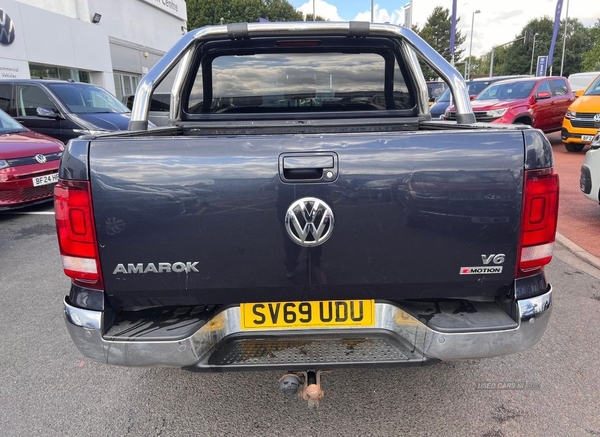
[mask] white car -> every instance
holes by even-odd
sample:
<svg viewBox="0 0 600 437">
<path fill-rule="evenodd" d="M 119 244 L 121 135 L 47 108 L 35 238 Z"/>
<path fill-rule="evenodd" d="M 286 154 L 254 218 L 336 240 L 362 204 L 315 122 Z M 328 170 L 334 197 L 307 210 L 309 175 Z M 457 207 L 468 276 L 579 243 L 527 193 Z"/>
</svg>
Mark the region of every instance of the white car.
<svg viewBox="0 0 600 437">
<path fill-rule="evenodd" d="M 592 141 L 590 150 L 586 154 L 584 163 L 581 168 L 580 187 L 582 191 L 587 198 L 596 202 L 600 203 L 600 134 L 596 134 Z"/>
</svg>

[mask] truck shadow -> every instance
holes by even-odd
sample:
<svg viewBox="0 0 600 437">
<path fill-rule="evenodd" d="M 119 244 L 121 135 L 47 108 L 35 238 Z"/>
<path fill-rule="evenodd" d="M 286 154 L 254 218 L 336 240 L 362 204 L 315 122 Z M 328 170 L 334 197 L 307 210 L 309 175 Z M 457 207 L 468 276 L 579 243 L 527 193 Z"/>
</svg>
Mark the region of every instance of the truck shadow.
<svg viewBox="0 0 600 437">
<path fill-rule="evenodd" d="M 278 391 L 278 381 L 283 372 L 255 372 L 196 374 L 170 369 L 155 369 L 144 371 L 136 375 L 149 398 L 156 387 L 175 387 L 160 401 L 166 417 L 171 417 L 173 411 L 177 411 L 177 423 L 163 423 L 165 430 L 192 429 L 199 435 L 299 435 L 302 428 L 309 435 L 404 435 L 412 430 L 429 431 L 435 433 L 417 435 L 436 435 L 437 426 L 446 421 L 460 429 L 460 422 L 471 416 L 473 410 L 483 410 L 488 417 L 479 417 L 480 432 L 467 435 L 503 435 L 494 433 L 501 424 L 512 421 L 527 414 L 521 409 L 516 409 L 503 402 L 505 392 L 478 389 L 492 378 L 497 381 L 507 378 L 492 376 L 499 363 L 494 360 L 511 361 L 505 358 L 455 363 L 445 363 L 423 368 L 364 369 L 340 369 L 324 375 L 322 384 L 325 396 L 317 410 L 311 410 L 304 401 L 295 397 L 286 397 Z M 128 406 L 134 411 L 145 406 L 145 395 L 142 391 L 136 399 L 137 405 Z M 199 428 L 199 420 L 205 424 L 219 424 L 214 430 Z M 345 428 L 352 430 L 352 434 L 342 433 L 338 426 L 341 422 Z M 139 427 L 147 426 L 140 422 Z"/>
</svg>

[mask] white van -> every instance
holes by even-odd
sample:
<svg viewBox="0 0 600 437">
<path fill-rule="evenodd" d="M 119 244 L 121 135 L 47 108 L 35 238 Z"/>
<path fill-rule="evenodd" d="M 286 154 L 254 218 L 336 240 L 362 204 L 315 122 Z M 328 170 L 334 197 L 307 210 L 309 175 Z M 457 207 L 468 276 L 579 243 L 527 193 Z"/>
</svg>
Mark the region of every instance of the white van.
<svg viewBox="0 0 600 437">
<path fill-rule="evenodd" d="M 574 92 L 581 91 L 585 90 L 589 85 L 600 73 L 600 72 L 584 72 L 572 74 L 568 77 L 568 81 L 571 87 Z"/>
</svg>

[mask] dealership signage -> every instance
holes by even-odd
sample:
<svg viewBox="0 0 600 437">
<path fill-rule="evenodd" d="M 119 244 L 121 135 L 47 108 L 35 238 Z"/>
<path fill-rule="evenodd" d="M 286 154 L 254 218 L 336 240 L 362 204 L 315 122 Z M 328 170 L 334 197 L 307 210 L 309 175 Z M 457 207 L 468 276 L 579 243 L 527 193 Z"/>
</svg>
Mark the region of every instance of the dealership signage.
<svg viewBox="0 0 600 437">
<path fill-rule="evenodd" d="M 536 75 L 538 77 L 546 76 L 546 72 L 548 64 L 548 56 L 538 56 L 537 62 Z"/>
<path fill-rule="evenodd" d="M 187 20 L 186 5 L 185 0 L 141 0 L 152 5 L 162 10 L 183 20 Z"/>
<path fill-rule="evenodd" d="M 4 46 L 9 46 L 14 42 L 15 38 L 15 34 L 14 23 L 12 20 L 4 10 L 0 9 L 0 44 Z"/>
</svg>

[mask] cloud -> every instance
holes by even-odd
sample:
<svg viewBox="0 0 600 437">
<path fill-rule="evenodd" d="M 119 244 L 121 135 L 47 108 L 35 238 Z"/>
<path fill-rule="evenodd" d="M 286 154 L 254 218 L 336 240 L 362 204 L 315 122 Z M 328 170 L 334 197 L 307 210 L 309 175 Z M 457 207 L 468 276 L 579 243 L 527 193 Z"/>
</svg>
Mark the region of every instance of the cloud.
<svg viewBox="0 0 600 437">
<path fill-rule="evenodd" d="M 347 21 L 342 19 L 338 13 L 338 10 L 336 6 L 330 4 L 323 0 L 315 0 L 315 7 L 316 15 L 324 18 L 330 21 Z M 313 10 L 313 0 L 309 0 L 301 6 L 296 9 L 301 12 L 305 15 L 311 14 L 312 16 Z"/>
<path fill-rule="evenodd" d="M 379 4 L 374 5 L 373 21 L 376 23 L 381 23 L 404 24 L 404 17 L 403 8 L 395 10 L 390 13 L 387 9 L 381 8 Z M 353 20 L 360 21 L 370 21 L 371 17 L 371 13 L 370 9 L 363 12 L 358 13 Z"/>
<path fill-rule="evenodd" d="M 492 47 L 506 43 L 514 39 L 531 20 L 547 16 L 553 19 L 557 0 L 537 0 L 533 1 L 515 0 L 503 0 L 498 2 L 466 0 L 458 0 L 457 9 L 459 20 L 457 27 L 467 39 L 461 48 L 468 51 L 470 41 L 471 25 L 474 11 L 478 9 L 482 12 L 475 15 L 473 30 L 473 56 L 481 56 L 491 52 Z M 346 0 L 328 0 L 341 6 L 339 8 L 323 0 L 316 0 L 316 6 L 317 14 L 333 21 L 359 20 L 370 21 L 370 9 L 366 9 L 354 17 L 346 16 L 343 20 L 340 14 L 344 15 L 343 5 Z M 569 9 L 569 19 L 576 18 L 586 26 L 593 26 L 600 16 L 600 1 L 590 1 L 570 2 Z M 421 26 L 426 22 L 427 18 L 436 6 L 451 9 L 453 3 L 449 0 L 413 0 L 412 23 Z M 390 11 L 375 3 L 374 12 L 374 22 L 389 22 L 395 24 L 403 24 L 404 20 L 403 8 Z M 305 13 L 312 13 L 312 0 L 309 0 L 298 9 Z M 566 7 L 563 7 L 562 20 L 566 14 Z M 365 0 L 365 6 L 369 6 Z"/>
</svg>

